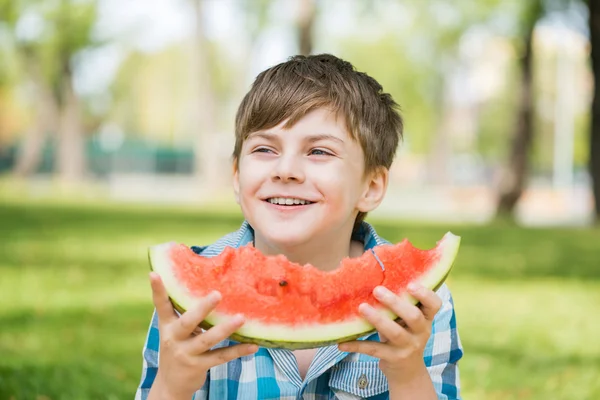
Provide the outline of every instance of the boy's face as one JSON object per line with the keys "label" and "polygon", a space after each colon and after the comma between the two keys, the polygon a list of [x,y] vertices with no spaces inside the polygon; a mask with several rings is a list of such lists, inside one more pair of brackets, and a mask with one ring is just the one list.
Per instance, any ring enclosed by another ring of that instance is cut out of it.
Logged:
{"label": "boy's face", "polygon": [[364,175],[364,152],[358,142],[352,139],[346,130],[343,120],[327,109],[317,109],[307,114],[288,130],[281,129],[285,122],[269,130],[252,133],[243,144],[239,160],[239,167],[234,170],[234,188],[237,200],[246,219],[254,229],[257,243],[278,252],[291,251],[295,248],[317,243],[325,245],[344,238],[348,239],[358,212],[369,212],[381,202],[387,186],[387,171],[383,169],[377,173]]}

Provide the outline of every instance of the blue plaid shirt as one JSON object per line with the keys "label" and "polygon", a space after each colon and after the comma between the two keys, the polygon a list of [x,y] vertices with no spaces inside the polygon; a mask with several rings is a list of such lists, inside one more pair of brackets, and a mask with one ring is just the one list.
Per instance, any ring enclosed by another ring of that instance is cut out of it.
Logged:
{"label": "blue plaid shirt", "polygon": [[[295,357],[290,350],[261,348],[254,354],[211,368],[204,386],[194,394],[193,400],[208,399],[222,400],[227,399],[294,399],[321,400],[344,399],[388,399],[388,384],[385,376],[378,367],[378,359],[361,354],[340,352],[335,345],[318,349],[304,380],[300,378]],[[424,352],[424,361],[428,369],[439,399],[460,399],[459,378],[457,363],[464,353],[458,334],[452,297],[446,285],[442,285],[437,293],[444,302],[433,322],[432,333]],[[159,334],[157,316],[154,312],[143,351],[143,368],[141,382],[136,393],[136,400],[146,399],[157,373],[159,362]],[[240,247],[253,241],[254,233],[248,223],[244,222],[239,230],[225,236],[210,246],[192,248],[196,253],[209,257],[219,255],[225,247]],[[379,237],[371,225],[364,221],[355,238],[364,243],[365,250],[388,242]],[[360,339],[378,341],[380,336],[376,333]],[[224,347],[236,342],[226,339],[215,347]]]}

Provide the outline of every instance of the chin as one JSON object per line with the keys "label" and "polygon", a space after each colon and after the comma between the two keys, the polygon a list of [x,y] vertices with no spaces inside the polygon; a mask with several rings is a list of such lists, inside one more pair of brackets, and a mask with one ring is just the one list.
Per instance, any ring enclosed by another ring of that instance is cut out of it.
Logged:
{"label": "chin", "polygon": [[287,229],[279,229],[263,230],[263,237],[270,246],[283,250],[290,249],[305,244],[310,238],[309,232],[304,230],[301,232],[297,232]]}

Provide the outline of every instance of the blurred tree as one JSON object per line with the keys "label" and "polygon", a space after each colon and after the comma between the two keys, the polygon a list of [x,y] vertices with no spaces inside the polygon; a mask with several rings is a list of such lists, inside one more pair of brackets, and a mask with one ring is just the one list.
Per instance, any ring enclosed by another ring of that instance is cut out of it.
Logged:
{"label": "blurred tree", "polygon": [[13,172],[17,177],[25,177],[35,173],[41,161],[43,150],[48,134],[57,130],[58,114],[59,116],[58,106],[53,95],[51,87],[45,82],[44,77],[39,64],[30,59],[35,57],[28,50],[22,54],[25,65],[26,74],[33,96],[31,104],[31,109],[33,116],[25,132],[22,143],[19,150],[14,167]]}
{"label": "blurred tree", "polygon": [[[498,10],[501,0],[488,0],[484,1],[466,0],[460,2],[407,0],[397,1],[380,0],[369,2],[354,2],[358,29],[349,31],[349,35],[340,40],[342,48],[340,53],[354,62],[359,69],[369,71],[401,105],[406,119],[406,145],[412,154],[427,154],[427,174],[430,182],[446,184],[450,176],[450,160],[456,141],[451,137],[454,133],[451,121],[456,112],[454,105],[457,90],[450,81],[464,70],[460,57],[461,38],[469,30],[493,30],[485,26]],[[458,89],[463,95],[467,90]],[[504,19],[508,13],[502,10]],[[471,112],[477,112],[473,106]]]}
{"label": "blurred tree", "polygon": [[429,32],[425,31],[427,25],[422,26],[419,30],[424,29],[419,34],[432,36],[432,43],[436,50],[435,54],[437,67],[435,75],[429,77],[436,83],[432,86],[433,94],[433,106],[438,116],[435,127],[433,128],[430,149],[427,162],[429,179],[434,184],[444,185],[449,183],[450,175],[450,162],[453,151],[453,139],[452,120],[457,112],[455,107],[456,95],[452,89],[454,76],[461,67],[458,53],[461,38],[467,30],[477,24],[483,23],[494,10],[495,1],[466,1],[450,3],[437,1],[426,2],[419,8],[420,20],[430,19]]}
{"label": "blurred tree", "polygon": [[195,13],[195,20],[196,26],[192,54],[192,84],[195,89],[195,99],[192,103],[192,128],[198,131],[195,147],[195,161],[194,170],[195,174],[202,182],[204,190],[208,193],[219,187],[222,176],[220,172],[221,166],[219,161],[218,138],[216,115],[217,108],[215,102],[216,95],[212,83],[209,65],[209,42],[206,34],[205,11],[205,0],[192,0]]}
{"label": "blurred tree", "polygon": [[84,135],[81,120],[81,102],[75,91],[73,82],[76,65],[76,57],[80,51],[97,43],[93,36],[93,28],[96,18],[96,0],[78,1],[56,0],[52,1],[30,0],[13,1],[9,0],[0,0],[0,20],[7,27],[22,69],[32,88],[34,122],[26,133],[22,148],[14,172],[20,175],[30,174],[36,170],[47,131],[56,131],[55,171],[61,182],[77,181],[83,178],[86,169]]}
{"label": "blurred tree", "polygon": [[[0,17],[0,61],[0,102],[0,158],[8,149],[4,146],[12,140],[12,136],[25,129],[26,123],[26,119],[23,112],[21,102],[17,101],[17,94],[20,76],[18,65],[17,67],[12,41],[8,40],[6,33],[8,31],[5,20],[11,16],[7,15],[4,19]],[[8,3],[0,1],[0,15],[5,15],[9,13]]]}
{"label": "blurred tree", "polygon": [[250,77],[248,71],[249,66],[252,65],[254,55],[257,49],[257,45],[272,21],[270,18],[270,10],[274,3],[273,0],[256,0],[252,1],[242,0],[238,0],[237,4],[241,11],[243,17],[245,46],[243,46],[243,52],[240,64],[242,67],[236,75],[239,80],[237,87],[238,91],[233,97],[242,97],[246,94],[248,79],[252,82],[254,77]]}
{"label": "blurred tree", "polygon": [[[196,93],[192,109],[193,129],[198,130],[197,140],[195,147],[195,163],[194,170],[196,175],[203,183],[203,189],[208,193],[223,186],[223,173],[224,163],[221,156],[221,140],[218,130],[218,111],[224,109],[219,107],[216,101],[218,94],[214,82],[215,75],[221,68],[222,60],[210,59],[210,43],[206,35],[205,14],[206,1],[200,0],[192,0],[196,16],[196,26],[192,56],[192,80]],[[243,57],[247,62],[242,64],[248,66],[255,45],[268,22],[268,11],[272,1],[268,0],[260,0],[248,1],[242,0],[238,5],[242,10],[247,31],[246,39],[248,40],[247,53]],[[236,78],[229,77],[228,81],[235,81]],[[238,77],[246,76],[242,72]],[[244,85],[238,85],[241,89]]]}
{"label": "blurred tree", "polygon": [[518,102],[517,118],[515,124],[511,145],[509,159],[504,168],[502,173],[499,190],[499,196],[496,213],[500,217],[511,216],[516,205],[524,189],[528,170],[529,157],[533,135],[533,115],[534,111],[532,62],[533,54],[533,34],[535,27],[543,12],[542,0],[531,0],[527,2],[521,21],[522,51],[520,59],[520,94]]}
{"label": "blurred tree", "polygon": [[[38,63],[30,61],[39,50],[34,43],[26,38],[18,38],[16,34],[17,24],[28,3],[23,1],[0,0],[0,22],[4,27],[3,31],[7,36],[9,43],[9,49],[4,49],[3,60],[8,59],[10,55],[14,55],[20,67],[24,67],[25,73],[11,74],[6,64],[2,63],[6,86],[8,79],[17,80],[25,78],[32,94],[32,100],[30,105],[33,115],[29,123],[19,150],[13,172],[18,177],[27,176],[35,172],[40,162],[47,131],[54,128],[56,110],[50,89],[44,82],[43,72]],[[7,53],[12,50],[12,54]]]}
{"label": "blurred tree", "polygon": [[[196,92],[192,110],[193,129],[198,131],[195,149],[195,163],[194,170],[196,175],[203,183],[203,189],[208,193],[223,186],[223,172],[224,164],[221,154],[221,141],[218,130],[218,111],[223,110],[216,102],[219,94],[214,82],[215,76],[219,70],[224,68],[220,65],[224,60],[211,59],[210,43],[206,34],[206,2],[202,0],[192,0],[196,16],[196,26],[192,56],[192,82]],[[272,1],[264,0],[246,1],[242,0],[240,6],[244,16],[244,22],[247,28],[248,53],[243,56],[248,62],[252,55],[252,51],[268,20],[268,11]],[[236,79],[229,77],[230,82]],[[246,75],[240,73],[240,77]]]}
{"label": "blurred tree", "polygon": [[[230,137],[224,139],[222,133],[231,131],[233,127],[233,113],[240,99],[247,91],[248,67],[251,63],[256,44],[268,23],[268,13],[272,0],[259,0],[251,1],[241,0],[233,4],[239,8],[244,36],[215,40],[204,35],[201,48],[204,72],[199,70],[198,41],[196,32],[189,37],[152,52],[131,51],[121,64],[110,88],[112,101],[110,120],[123,128],[126,135],[136,135],[171,146],[193,146],[198,155],[195,159],[196,177],[205,180],[203,159],[205,150],[211,152],[216,164],[209,166],[218,172],[217,176],[207,177],[215,180],[212,184],[220,186],[229,168],[225,160],[230,147],[226,145]],[[209,90],[215,112],[211,116],[215,127],[214,133],[218,148],[203,145],[205,124],[200,119],[205,117],[204,103],[199,102],[199,84],[201,91]],[[243,41],[242,45],[232,51],[226,44],[229,39]],[[211,6],[210,2],[202,1],[204,18],[209,18],[207,7]],[[192,10],[193,2],[187,2]]]}
{"label": "blurred tree", "polygon": [[[419,92],[429,91],[429,115],[425,118],[433,119],[428,144],[427,176],[430,182],[434,184],[447,185],[451,177],[451,161],[456,150],[466,151],[458,148],[461,141],[457,136],[465,136],[468,121],[478,121],[478,104],[473,100],[467,100],[468,88],[458,89],[456,85],[467,83],[460,77],[466,67],[461,52],[462,40],[470,30],[485,29],[486,24],[493,20],[503,4],[501,0],[465,0],[458,2],[448,2],[440,0],[433,0],[426,2],[414,1],[401,2],[410,6],[414,15],[412,29],[404,39],[406,50],[411,53],[420,53],[418,57],[413,57],[413,62],[417,61],[415,66],[423,79],[419,84]],[[461,122],[457,123],[457,115],[462,115]],[[416,85],[413,81],[408,85]],[[475,126],[472,131],[478,131]]]}
{"label": "blurred tree", "polygon": [[313,29],[316,17],[317,10],[316,7],[315,0],[299,0],[299,8],[297,18],[298,44],[299,50],[299,54],[304,55],[309,55],[312,53],[314,40],[313,39]]}
{"label": "blurred tree", "polygon": [[591,175],[594,198],[594,215],[596,224],[600,222],[600,4],[595,0],[589,0],[589,26],[591,46],[591,63],[595,82],[591,110],[590,148],[589,171]]}

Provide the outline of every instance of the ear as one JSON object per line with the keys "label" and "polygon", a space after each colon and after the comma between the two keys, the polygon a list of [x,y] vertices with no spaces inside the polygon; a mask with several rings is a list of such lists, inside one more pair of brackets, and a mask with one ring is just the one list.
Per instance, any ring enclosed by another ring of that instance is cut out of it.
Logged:
{"label": "ear", "polygon": [[357,209],[361,212],[366,213],[371,211],[378,207],[383,200],[386,193],[389,179],[389,171],[386,167],[381,167],[376,169],[367,175],[364,184],[364,190],[357,204]]}
{"label": "ear", "polygon": [[235,199],[237,204],[240,204],[239,189],[239,174],[238,159],[234,159],[233,162],[233,187]]}

